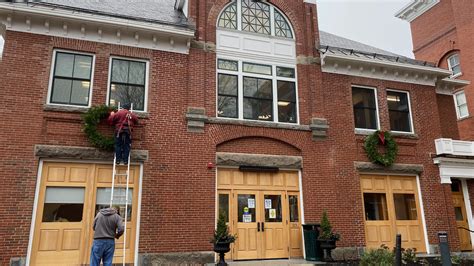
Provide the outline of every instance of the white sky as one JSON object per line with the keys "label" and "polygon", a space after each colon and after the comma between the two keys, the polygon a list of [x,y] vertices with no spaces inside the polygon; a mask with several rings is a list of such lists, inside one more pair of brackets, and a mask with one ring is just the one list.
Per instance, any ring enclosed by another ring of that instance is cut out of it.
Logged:
{"label": "white sky", "polygon": [[317,0],[319,28],[324,31],[395,53],[413,58],[410,26],[408,22],[394,17],[395,13],[400,10],[412,0]]}

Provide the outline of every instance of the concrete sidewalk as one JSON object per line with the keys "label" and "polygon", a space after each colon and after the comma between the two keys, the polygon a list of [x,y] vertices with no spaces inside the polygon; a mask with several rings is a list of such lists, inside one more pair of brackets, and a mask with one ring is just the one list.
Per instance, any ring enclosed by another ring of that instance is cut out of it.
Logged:
{"label": "concrete sidewalk", "polygon": [[[311,261],[307,261],[303,259],[282,259],[280,260],[263,260],[241,261],[225,261],[229,264],[227,265],[238,266],[254,266],[252,265],[259,266],[305,266],[320,265],[324,265],[327,263],[321,262]],[[214,264],[208,264],[205,266],[212,266],[216,264]]]}

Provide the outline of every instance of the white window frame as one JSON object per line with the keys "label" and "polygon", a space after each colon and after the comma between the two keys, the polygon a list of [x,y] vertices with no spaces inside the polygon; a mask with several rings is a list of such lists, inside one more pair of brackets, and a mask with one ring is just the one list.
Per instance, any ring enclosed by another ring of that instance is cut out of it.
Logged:
{"label": "white window frame", "polygon": [[[216,103],[215,110],[217,118],[222,119],[237,120],[267,123],[275,123],[293,125],[299,125],[300,123],[299,103],[298,86],[297,65],[282,64],[278,63],[262,62],[238,58],[226,57],[217,56],[216,61],[216,96],[215,94]],[[267,79],[272,80],[273,112],[273,120],[269,121],[262,120],[244,119],[243,100],[244,99],[243,92],[243,76],[247,77]],[[218,117],[218,88],[219,90],[218,78],[219,74],[233,75],[238,77],[238,93],[237,98],[238,114],[238,118],[222,117]],[[278,93],[277,82],[280,81],[286,81],[295,83],[296,111],[297,118],[295,123],[283,122],[279,122],[278,113]],[[262,65],[267,65],[272,67],[272,75],[268,75],[243,72],[243,63],[248,63]],[[223,70],[218,68],[218,60],[226,60],[238,62],[238,71]],[[276,67],[292,68],[295,72],[295,78],[278,77],[276,72]]]}
{"label": "white window frame", "polygon": [[[457,66],[460,66],[460,58],[459,53],[455,53],[447,58],[448,67],[450,71],[454,71],[452,69]],[[456,65],[451,65],[451,63],[450,59],[456,57],[457,57],[459,63]],[[462,75],[462,70],[461,68],[459,73],[453,73],[451,76],[451,78],[455,78],[461,75]]]}
{"label": "white window frame", "polygon": [[[398,133],[409,134],[413,134],[415,133],[414,129],[413,118],[411,103],[410,93],[407,91],[392,89],[388,89],[385,91],[390,92],[390,91],[392,92],[403,93],[407,95],[408,106],[409,110],[409,111],[410,131],[400,131],[392,130],[390,127],[391,132]],[[387,107],[389,118],[389,122],[390,120],[390,112],[388,109],[388,98],[387,101]]]}
{"label": "white window frame", "polygon": [[352,119],[355,124],[354,117],[354,108],[353,97],[352,92],[353,88],[358,88],[369,89],[374,91],[375,102],[376,108],[376,115],[377,119],[376,120],[377,124],[377,128],[375,129],[363,128],[359,128],[355,127],[355,131],[370,132],[374,132],[378,130],[380,130],[380,119],[379,110],[378,99],[377,88],[368,86],[360,85],[353,84],[352,86],[351,84],[351,89],[350,94],[351,92],[351,98],[350,96],[351,102],[352,112],[353,114]]}
{"label": "white window frame", "polygon": [[130,61],[141,62],[145,63],[145,81],[144,110],[132,110],[135,112],[142,113],[146,113],[148,110],[148,102],[149,74],[149,60],[130,57],[116,56],[110,56],[109,61],[108,79],[107,86],[107,90],[106,105],[109,106],[110,102],[110,97],[112,68],[112,63],[113,59],[118,59]]}
{"label": "white window frame", "polygon": [[[94,76],[95,70],[95,61],[96,57],[94,53],[81,52],[72,50],[58,49],[54,49],[51,64],[49,81],[47,97],[46,101],[47,105],[56,106],[63,106],[87,109],[91,107],[92,100],[93,94]],[[73,54],[82,55],[92,56],[92,61],[91,72],[88,105],[86,106],[68,104],[52,103],[51,98],[53,82],[55,68],[56,56],[58,52]]]}
{"label": "white window frame", "polygon": [[465,94],[464,95],[466,101],[465,105],[468,107],[467,99],[464,90],[460,90],[462,91],[457,92],[454,94],[453,95],[454,102],[455,104],[456,114],[458,119],[462,119],[468,117],[469,117],[469,109],[467,108],[467,115],[461,117],[459,110],[460,105],[458,105],[457,96],[457,95],[461,94]]}

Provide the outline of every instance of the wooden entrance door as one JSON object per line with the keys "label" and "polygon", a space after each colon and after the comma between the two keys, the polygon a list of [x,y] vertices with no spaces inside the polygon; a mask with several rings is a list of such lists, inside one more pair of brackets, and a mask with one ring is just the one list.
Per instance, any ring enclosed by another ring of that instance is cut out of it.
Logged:
{"label": "wooden entrance door", "polygon": [[384,176],[369,175],[365,176],[361,176],[361,185],[364,208],[366,239],[367,248],[378,248],[383,244],[389,247],[390,249],[394,247],[395,243],[396,234],[402,234],[402,247],[416,249],[417,253],[426,251],[424,240],[423,228],[421,220],[421,214],[416,179],[415,177],[393,176]]}
{"label": "wooden entrance door", "polygon": [[458,232],[461,249],[463,251],[471,251],[472,247],[470,233],[467,229],[469,229],[464,199],[463,195],[461,181],[453,179],[451,187],[453,203],[456,221],[458,229]]}
{"label": "wooden entrance door", "polygon": [[[88,264],[93,236],[92,224],[97,211],[104,207],[108,207],[110,196],[110,190],[107,198],[107,191],[110,187],[112,172],[112,165],[77,163],[45,163],[43,165],[36,216],[30,265],[77,265]],[[127,226],[126,255],[126,263],[134,263],[134,258],[138,193],[139,167],[132,166],[130,176],[132,180],[129,213],[130,220]],[[118,255],[122,252],[121,245],[116,245]],[[113,260],[121,263],[121,258]]]}
{"label": "wooden entrance door", "polygon": [[218,206],[216,216],[221,212],[226,214],[231,232],[238,235],[236,242],[232,247],[231,257],[235,260],[302,257],[302,245],[300,211],[300,203],[299,191],[298,172],[261,173],[249,172],[242,172],[237,169],[218,169]]}

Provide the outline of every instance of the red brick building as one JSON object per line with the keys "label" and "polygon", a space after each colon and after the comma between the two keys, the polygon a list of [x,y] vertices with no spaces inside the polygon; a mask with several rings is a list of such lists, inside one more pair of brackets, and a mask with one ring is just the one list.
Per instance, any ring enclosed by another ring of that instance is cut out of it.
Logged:
{"label": "red brick building", "polygon": [[[413,1],[397,13],[397,17],[410,22],[415,58],[435,62],[438,67],[452,71],[451,78],[459,84],[466,84],[437,97],[440,105],[444,108],[440,118],[444,121],[449,121],[443,129],[444,138],[436,140],[438,158],[435,158],[435,163],[439,165],[440,173],[443,183],[450,183],[453,178],[463,183],[465,197],[467,197],[467,190],[472,195],[474,172],[474,134],[474,121],[472,117],[474,102],[474,88],[471,83],[474,77],[474,41],[472,37],[474,33],[474,15],[472,11],[474,7],[474,3],[470,1],[439,0]],[[471,212],[459,216],[457,220],[458,227],[467,227],[471,230],[474,226]],[[462,249],[472,249],[471,240],[474,234],[460,228],[459,233],[461,235]],[[453,116],[457,116],[457,128],[454,122]],[[465,205],[470,205],[469,200]]]}
{"label": "red brick building", "polygon": [[[165,263],[210,262],[215,258],[210,242],[218,211],[225,211],[232,232],[239,236],[229,255],[233,260],[304,257],[301,224],[318,222],[326,209],[334,228],[343,235],[335,255],[341,258],[354,258],[364,247],[393,246],[396,233],[402,233],[404,246],[431,253],[435,251],[438,231],[448,231],[452,249],[460,249],[453,199],[459,198],[459,189],[440,183],[440,173],[431,156],[435,151],[435,139],[451,137],[452,131],[445,127],[456,117],[443,93],[465,85],[449,78],[451,72],[426,62],[412,60],[318,30],[316,5],[310,0],[287,1],[213,0],[200,1],[148,0],[133,6],[124,0],[92,2],[52,0],[32,3],[0,3],[0,18],[5,45],[0,66],[4,118],[8,126],[0,133],[4,140],[0,163],[2,187],[0,191],[0,243],[2,264],[59,265],[88,263],[92,236],[91,223],[96,211],[109,203],[113,154],[93,148],[82,130],[82,116],[91,106],[132,102],[141,122],[134,135],[126,256],[128,262],[144,265]],[[369,161],[363,147],[365,138],[377,130],[391,131],[398,145],[398,156],[393,166],[384,167]]]}

